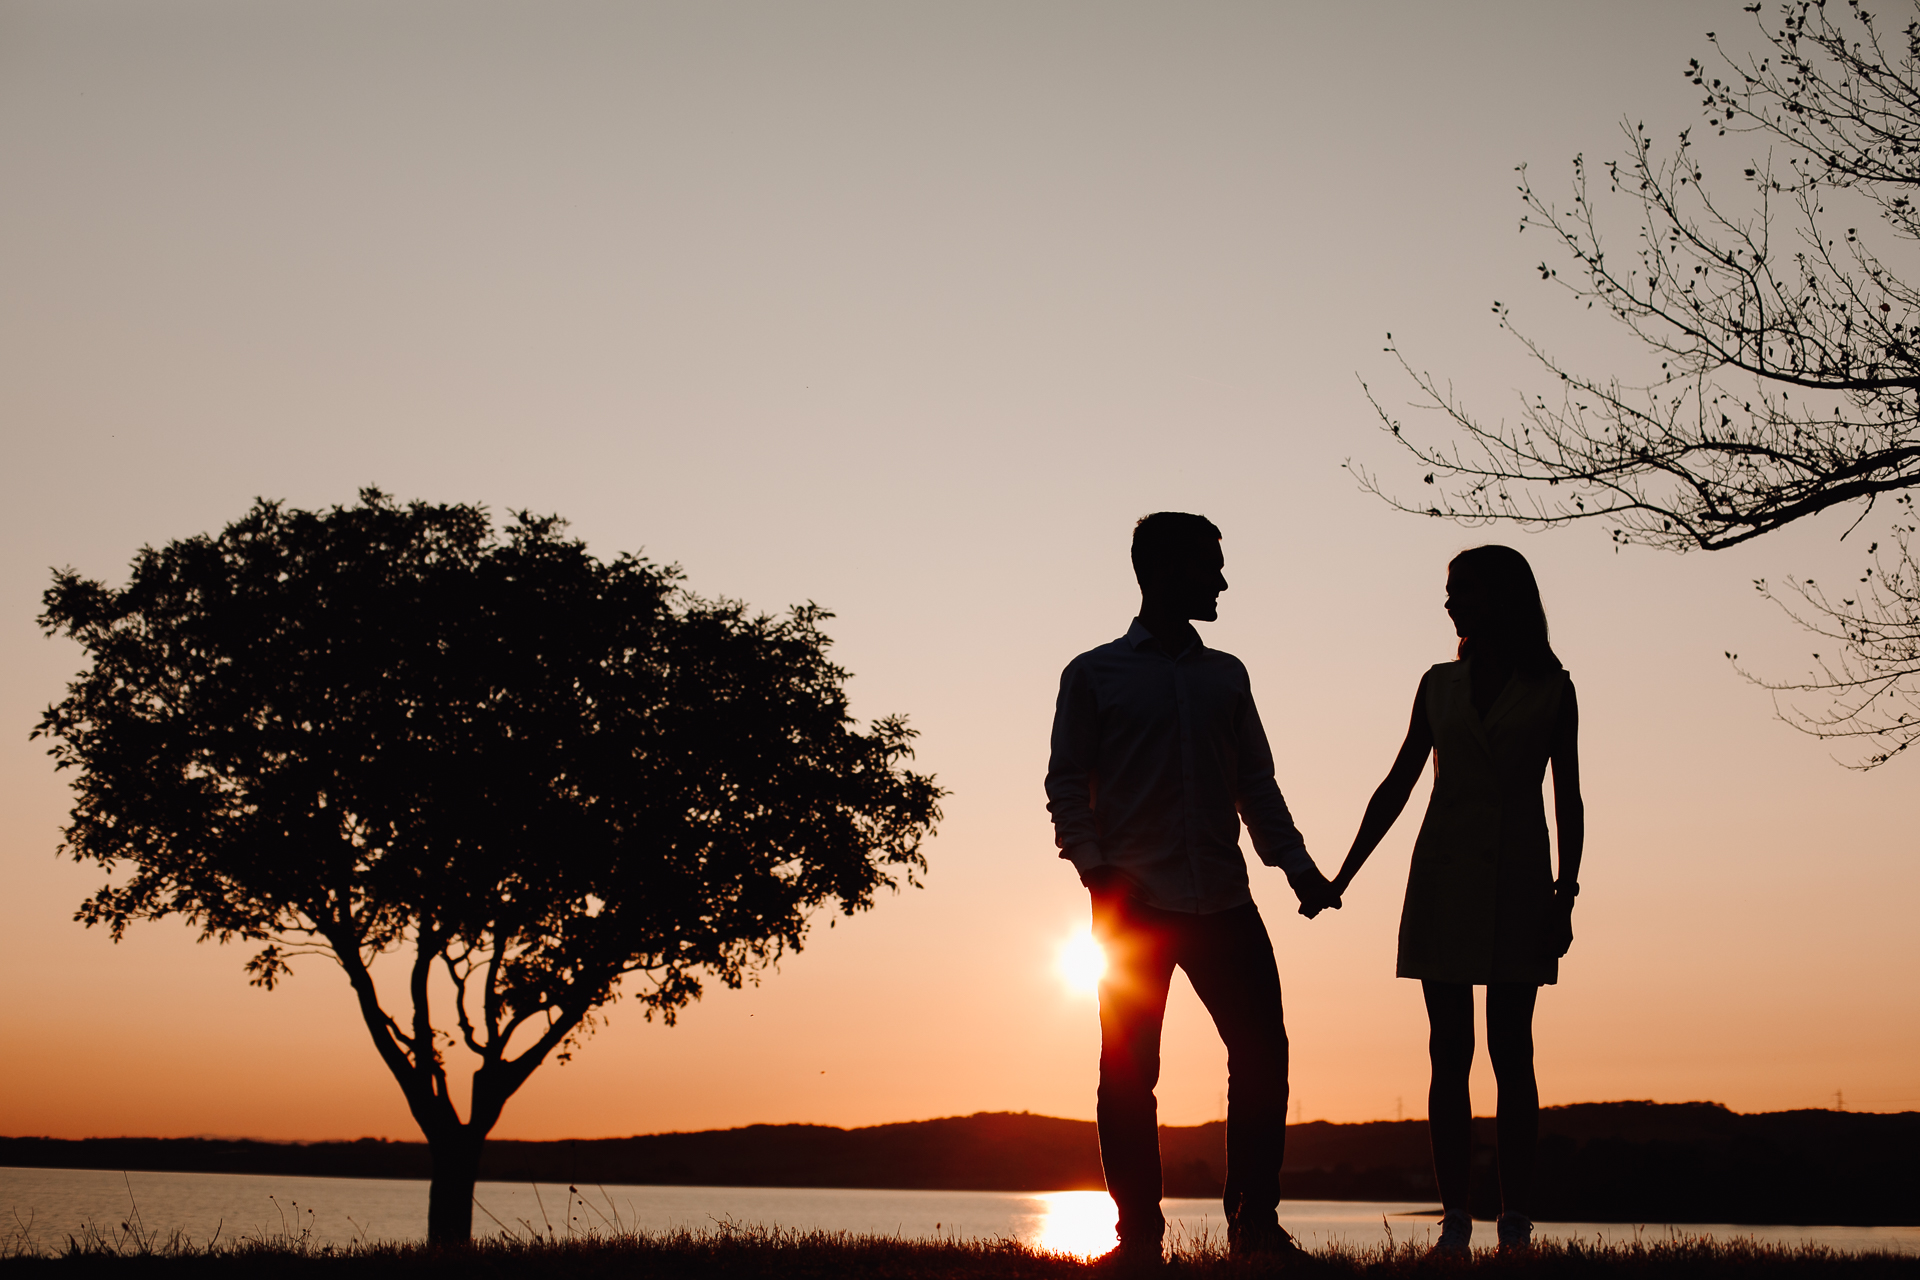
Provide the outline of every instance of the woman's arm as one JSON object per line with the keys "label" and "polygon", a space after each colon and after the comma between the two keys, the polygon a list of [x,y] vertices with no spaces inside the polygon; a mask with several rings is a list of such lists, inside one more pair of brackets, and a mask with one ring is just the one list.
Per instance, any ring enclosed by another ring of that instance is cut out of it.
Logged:
{"label": "woman's arm", "polygon": [[1425,708],[1425,680],[1424,676],[1414,703],[1407,735],[1388,774],[1372,796],[1350,850],[1332,886],[1341,895],[1402,812],[1433,748],[1432,732]]}
{"label": "woman's arm", "polygon": [[1578,752],[1578,709],[1573,686],[1569,680],[1562,702],[1550,758],[1553,778],[1559,857],[1558,886],[1577,890],[1584,843],[1584,805],[1580,788]]}
{"label": "woman's arm", "polygon": [[1578,751],[1578,709],[1573,686],[1569,680],[1561,705],[1550,758],[1553,778],[1559,860],[1559,874],[1555,884],[1555,912],[1550,942],[1556,956],[1566,955],[1573,940],[1571,913],[1579,890],[1578,877],[1584,850],[1584,804],[1580,789]]}

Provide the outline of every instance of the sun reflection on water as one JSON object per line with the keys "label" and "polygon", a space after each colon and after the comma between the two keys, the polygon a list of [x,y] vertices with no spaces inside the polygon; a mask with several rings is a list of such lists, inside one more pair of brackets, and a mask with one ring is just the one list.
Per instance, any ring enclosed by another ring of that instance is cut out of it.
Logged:
{"label": "sun reflection on water", "polygon": [[1038,1225],[1038,1236],[1034,1243],[1042,1249],[1088,1258],[1105,1252],[1118,1243],[1115,1228],[1116,1212],[1113,1200],[1106,1191],[1062,1191],[1049,1193],[1036,1197],[1044,1204],[1044,1213]]}

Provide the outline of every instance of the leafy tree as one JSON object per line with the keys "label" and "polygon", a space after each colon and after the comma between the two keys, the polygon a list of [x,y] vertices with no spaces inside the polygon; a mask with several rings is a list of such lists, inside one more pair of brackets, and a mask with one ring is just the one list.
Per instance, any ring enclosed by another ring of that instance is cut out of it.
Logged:
{"label": "leafy tree", "polygon": [[[1597,198],[1585,158],[1574,159],[1571,207],[1560,208],[1534,190],[1521,166],[1522,230],[1541,230],[1573,266],[1567,278],[1543,260],[1539,274],[1618,322],[1660,366],[1647,381],[1582,374],[1515,329],[1508,306],[1493,304],[1500,321],[1550,377],[1555,391],[1523,398],[1517,421],[1489,424],[1469,411],[1442,382],[1391,350],[1418,388],[1418,407],[1439,411],[1441,436],[1416,435],[1369,394],[1383,425],[1425,471],[1425,501],[1388,495],[1377,476],[1355,467],[1363,485],[1399,507],[1472,524],[1505,520],[1537,528],[1600,519],[1618,541],[1676,550],[1729,548],[1832,508],[1852,508],[1855,526],[1884,498],[1890,505],[1889,549],[1873,544],[1860,582],[1834,597],[1809,580],[1789,582],[1786,596],[1756,584],[1807,629],[1834,642],[1807,679],[1759,684],[1812,696],[1824,709],[1788,712],[1789,722],[1822,737],[1865,739],[1864,768],[1878,765],[1920,738],[1920,582],[1911,491],[1920,480],[1920,273],[1910,258],[1920,214],[1920,19],[1891,37],[1856,0],[1837,17],[1822,0],[1793,0],[1771,26],[1758,16],[1759,53],[1729,54],[1711,32],[1715,62],[1687,64],[1715,137],[1745,133],[1771,150],[1741,165],[1739,196],[1714,187],[1691,129],[1660,156],[1644,125],[1626,126],[1626,157],[1603,166],[1607,199]],[[1634,253],[1608,255],[1600,207],[1625,203],[1640,228]]]}
{"label": "leafy tree", "polygon": [[[264,500],[225,531],[140,551],[124,590],[61,571],[46,595],[42,627],[80,641],[91,663],[38,724],[60,768],[73,770],[76,798],[62,851],[118,874],[82,905],[75,918],[121,936],[131,921],[181,915],[209,938],[262,944],[246,966],[255,984],[272,988],[302,955],[327,955],[344,969],[370,1034],[431,1147],[430,1239],[469,1239],[479,1150],[508,1100],[548,1055],[567,1056],[622,988],[669,1025],[709,975],[734,988],[804,939],[810,909],[833,902],[844,915],[871,907],[877,887],[917,882],[942,793],[931,777],[904,770],[913,732],[896,716],[857,731],[813,604],[776,619],[688,593],[677,570],[627,555],[601,563],[554,518],[519,514],[499,536],[480,507],[393,502],[369,489],[356,507],[309,513]],[[456,1037],[479,1058],[466,1120],[456,1113],[443,1054]],[[390,954],[405,977],[399,993],[376,984],[376,959]]]}

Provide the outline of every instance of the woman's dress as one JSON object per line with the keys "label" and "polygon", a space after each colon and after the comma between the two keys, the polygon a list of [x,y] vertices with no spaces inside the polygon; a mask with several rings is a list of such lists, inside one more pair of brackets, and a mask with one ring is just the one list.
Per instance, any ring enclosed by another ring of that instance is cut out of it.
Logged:
{"label": "woman's dress", "polygon": [[1546,676],[1516,671],[1483,718],[1472,704],[1471,659],[1434,665],[1422,680],[1423,697],[1435,746],[1435,779],[1431,800],[1414,849],[1399,936],[1397,974],[1402,977],[1472,984],[1509,983],[1537,985],[1556,983],[1558,963],[1549,933],[1554,891],[1542,785],[1563,697],[1571,685],[1564,670]]}

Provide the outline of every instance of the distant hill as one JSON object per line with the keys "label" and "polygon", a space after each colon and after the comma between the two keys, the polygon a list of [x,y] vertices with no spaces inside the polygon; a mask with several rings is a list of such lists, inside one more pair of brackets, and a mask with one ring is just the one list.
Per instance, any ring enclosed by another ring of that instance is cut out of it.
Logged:
{"label": "distant hill", "polygon": [[[1613,1102],[1544,1109],[1537,1214],[1541,1220],[1920,1225],[1920,1115],[1803,1111],[1741,1115],[1714,1103]],[[1093,1123],[1020,1113],[981,1113],[970,1116],[849,1129],[810,1125],[773,1125],[608,1139],[488,1143],[480,1168],[483,1180],[579,1183],[1025,1191],[1098,1189],[1103,1185]],[[430,1164],[424,1143],[371,1141],[288,1144],[210,1139],[92,1139],[0,1138],[0,1164],[21,1167],[95,1168],[329,1176],[425,1178]],[[1290,1125],[1282,1192],[1289,1199],[1434,1201],[1425,1121]],[[1212,1197],[1221,1189],[1223,1125],[1161,1128],[1168,1195]],[[1492,1119],[1475,1120],[1476,1211],[1496,1210]]]}

